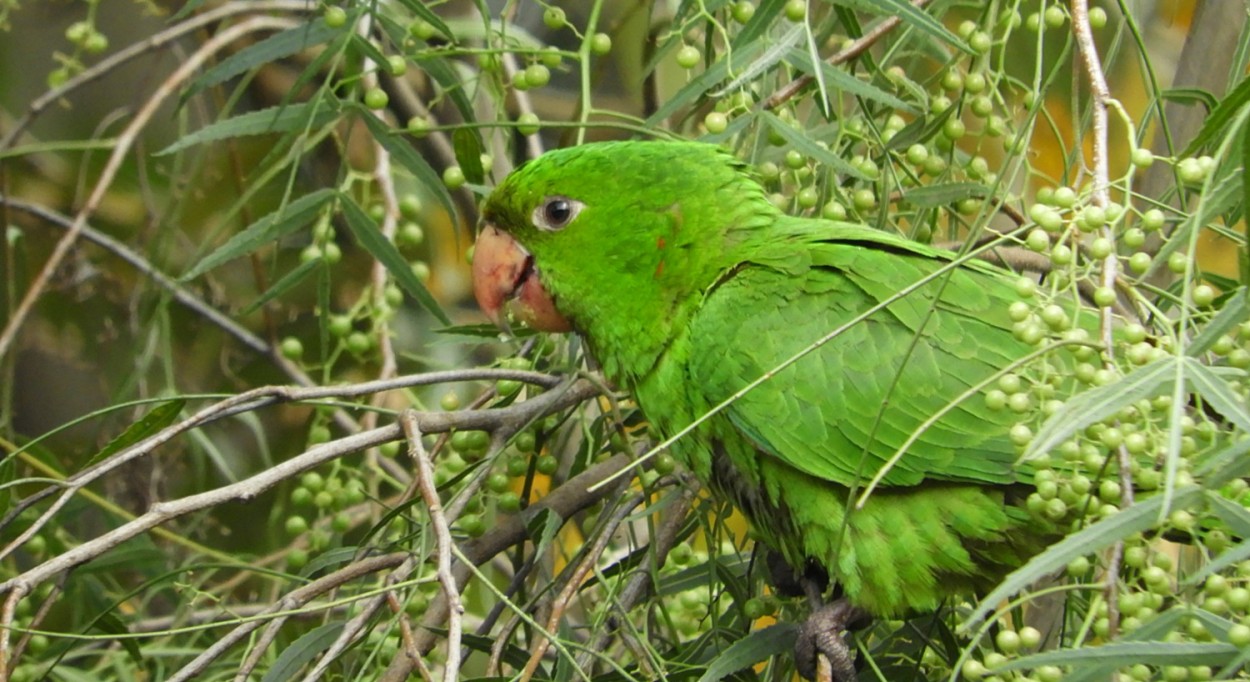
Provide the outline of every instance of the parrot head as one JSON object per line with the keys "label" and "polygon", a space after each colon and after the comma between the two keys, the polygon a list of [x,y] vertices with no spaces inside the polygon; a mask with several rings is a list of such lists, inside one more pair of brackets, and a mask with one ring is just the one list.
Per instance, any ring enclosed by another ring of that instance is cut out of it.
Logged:
{"label": "parrot head", "polygon": [[482,309],[495,322],[505,327],[509,318],[541,331],[579,331],[595,345],[645,346],[663,341],[673,325],[682,323],[681,315],[733,262],[732,251],[745,225],[762,222],[740,219],[742,211],[769,216],[776,213],[760,186],[743,171],[742,163],[716,146],[702,143],[633,141],[597,143],[550,152],[514,170],[491,194],[483,207],[483,225],[473,255],[474,294]]}

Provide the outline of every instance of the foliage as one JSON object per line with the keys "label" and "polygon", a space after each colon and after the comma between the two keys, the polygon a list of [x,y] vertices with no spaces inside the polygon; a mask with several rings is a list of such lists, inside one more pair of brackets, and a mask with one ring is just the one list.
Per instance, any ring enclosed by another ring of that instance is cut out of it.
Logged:
{"label": "foliage", "polygon": [[1142,3],[777,0],[549,3],[251,1],[72,5],[51,21],[37,4],[0,0],[6,54],[0,86],[0,215],[6,228],[0,271],[0,498],[0,679],[403,679],[405,675],[563,679],[790,679],[792,642],[808,603],[775,595],[746,528],[663,453],[629,464],[656,444],[634,406],[595,377],[576,337],[499,336],[467,302],[467,266],[477,203],[510,168],[546,148],[619,137],[689,137],[724,145],[746,160],[785,211],[860,222],[1012,267],[1031,302],[1008,311],[1037,354],[998,375],[985,400],[1020,416],[1011,437],[1037,469],[1028,508],[1067,535],[987,595],[953,595],[947,609],[854,632],[862,679],[1240,679],[1250,650],[1250,412],[1246,156],[1250,155],[1250,48],[1236,3],[1208,3],[1194,18]]}

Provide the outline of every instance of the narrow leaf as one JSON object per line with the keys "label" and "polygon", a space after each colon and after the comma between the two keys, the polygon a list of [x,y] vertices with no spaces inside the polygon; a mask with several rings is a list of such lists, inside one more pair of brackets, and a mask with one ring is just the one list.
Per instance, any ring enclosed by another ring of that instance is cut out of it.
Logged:
{"label": "narrow leaf", "polygon": [[814,76],[818,74],[831,83],[835,89],[869,100],[875,101],[905,112],[915,113],[917,109],[896,96],[855,77],[846,71],[830,65],[822,61],[814,62],[809,55],[796,49],[789,53],[789,62],[801,71]]}
{"label": "narrow leaf", "polygon": [[[1157,495],[1101,520],[1061,540],[1030,560],[1026,565],[1008,575],[990,594],[983,598],[961,626],[966,631],[976,626],[1001,603],[1035,582],[1049,575],[1078,557],[1094,553],[1134,534],[1152,528],[1166,499],[1163,495]],[[1196,486],[1187,486],[1176,491],[1172,501],[1173,507],[1182,507],[1200,496],[1203,490]]]}
{"label": "narrow leaf", "polygon": [[761,112],[761,116],[766,123],[803,154],[831,167],[840,174],[847,175],[861,179],[867,179],[860,171],[852,166],[841,157],[818,145],[800,131],[792,127],[770,112]]}
{"label": "narrow leaf", "polygon": [[1045,665],[1063,665],[1077,667],[1096,665],[1120,668],[1138,664],[1161,666],[1167,665],[1188,666],[1221,664],[1230,660],[1239,652],[1232,644],[1154,641],[1150,642],[1115,642],[1098,646],[1046,651],[1012,660],[994,671],[1032,669]]}
{"label": "narrow leaf", "polygon": [[323,653],[338,637],[344,627],[344,622],[333,622],[317,627],[283,648],[281,653],[263,677],[261,682],[284,682],[296,678],[298,672],[304,665]]}
{"label": "narrow leaf", "polygon": [[1207,404],[1243,432],[1250,431],[1250,416],[1245,403],[1231,388],[1228,381],[1222,379],[1210,368],[1191,358],[1185,358],[1187,364],[1188,382],[1195,392],[1199,393]]}
{"label": "narrow leaf", "polygon": [[919,187],[904,191],[903,199],[914,206],[920,208],[928,208],[949,205],[968,198],[983,198],[989,196],[990,192],[989,188],[982,184],[970,182],[954,182]]}
{"label": "narrow leaf", "polygon": [[852,5],[881,16],[898,17],[905,23],[969,55],[975,54],[968,45],[936,19],[907,0],[841,0],[845,4]]}
{"label": "narrow leaf", "polygon": [[457,39],[450,28],[445,24],[441,18],[426,6],[427,3],[419,0],[399,0],[399,2],[415,14],[416,16],[430,24],[447,40],[454,43]]}
{"label": "narrow leaf", "polygon": [[684,106],[694,101],[728,76],[731,72],[731,67],[735,69],[745,68],[755,60],[764,50],[764,40],[751,43],[712,64],[707,70],[690,81],[659,107],[646,121],[646,125],[656,125]]}
{"label": "narrow leaf", "polygon": [[467,181],[474,184],[481,184],[484,180],[485,173],[481,162],[481,157],[483,146],[476,130],[462,127],[456,129],[452,135],[454,153]]}
{"label": "narrow leaf", "polygon": [[297,53],[309,48],[326,42],[343,31],[343,28],[331,28],[323,21],[317,19],[306,24],[277,33],[259,42],[249,46],[231,55],[196,79],[182,96],[184,101],[203,89],[217,85],[257,67]]}
{"label": "narrow leaf", "polygon": [[84,469],[154,434],[175,421],[178,417],[186,403],[185,399],[174,399],[157,406],[109,442],[87,462]]}
{"label": "narrow leaf", "polygon": [[1206,118],[1201,129],[1180,156],[1192,156],[1198,151],[1227,131],[1228,127],[1239,112],[1250,100],[1250,77],[1244,79],[1217,104],[1214,97],[1204,91],[1198,91],[1210,98],[1201,100],[1211,113]]}
{"label": "narrow leaf", "polygon": [[384,265],[401,287],[444,324],[451,323],[437,302],[412,271],[411,267],[391,242],[384,237],[375,222],[350,197],[344,196],[342,204],[343,215],[348,226],[359,243]]}
{"label": "narrow leaf", "polygon": [[1086,391],[1069,400],[1043,424],[1021,458],[1027,460],[1043,455],[1088,425],[1101,421],[1143,398],[1152,398],[1169,391],[1173,383],[1176,358],[1163,358],[1137,369],[1115,382]]}
{"label": "narrow leaf", "polygon": [[715,659],[700,678],[698,682],[717,682],[739,670],[752,666],[775,655],[793,652],[794,643],[798,634],[798,627],[788,623],[782,623],[752,632],[722,651]]}
{"label": "narrow leaf", "polygon": [[252,252],[308,224],[337,193],[329,189],[321,189],[301,197],[255,221],[224,244],[203,258],[181,277],[180,281],[188,281],[224,263]]}
{"label": "narrow leaf", "polygon": [[[93,623],[94,628],[111,635],[126,635],[130,634],[124,622],[110,610],[97,615]],[[117,637],[116,642],[124,648],[135,665],[142,669],[146,667],[141,650],[136,639],[128,636]]]}
{"label": "narrow leaf", "polygon": [[241,315],[248,315],[275,298],[285,293],[301,282],[310,274],[322,265],[323,261],[316,259],[311,259],[303,262],[275,282],[264,292],[241,311]]}
{"label": "narrow leaf", "polygon": [[416,151],[406,140],[396,135],[382,122],[368,112],[363,112],[362,118],[373,136],[389,153],[425,187],[432,192],[447,212],[453,223],[458,220],[454,204],[440,176]]}
{"label": "narrow leaf", "polygon": [[156,156],[168,155],[199,144],[232,138],[280,132],[287,132],[325,125],[339,116],[340,112],[335,108],[322,103],[298,103],[282,106],[277,106],[240,115],[210,124],[201,129],[181,138],[176,142],[157,152]]}
{"label": "narrow leaf", "polygon": [[1250,317],[1250,299],[1247,295],[1247,288],[1243,286],[1239,288],[1227,299],[1217,315],[1209,321],[1185,348],[1186,354],[1192,356],[1196,356],[1205,352],[1222,336],[1227,333]]}
{"label": "narrow leaf", "polygon": [[1243,538],[1250,538],[1250,510],[1229,500],[1218,493],[1209,492],[1206,496],[1212,512],[1225,523],[1233,536]]}
{"label": "narrow leaf", "polygon": [[533,543],[535,552],[540,553],[546,549],[564,524],[564,519],[558,514],[548,508],[540,508],[537,512],[525,519],[527,533]]}

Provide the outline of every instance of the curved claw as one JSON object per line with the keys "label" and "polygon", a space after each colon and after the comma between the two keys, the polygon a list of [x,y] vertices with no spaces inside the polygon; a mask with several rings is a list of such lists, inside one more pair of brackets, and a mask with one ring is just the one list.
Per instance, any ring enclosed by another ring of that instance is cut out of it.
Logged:
{"label": "curved claw", "polygon": [[866,611],[854,606],[844,599],[839,599],[812,612],[801,627],[795,646],[796,668],[805,679],[816,680],[818,656],[824,656],[831,666],[833,679],[837,682],[854,682],[858,679],[854,663],[854,655],[842,635],[850,626],[869,617]]}

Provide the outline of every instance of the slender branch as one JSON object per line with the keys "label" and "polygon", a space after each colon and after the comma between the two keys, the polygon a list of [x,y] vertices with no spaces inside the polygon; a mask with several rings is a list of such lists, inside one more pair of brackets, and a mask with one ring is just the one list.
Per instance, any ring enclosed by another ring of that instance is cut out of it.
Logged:
{"label": "slender branch", "polygon": [[[480,538],[464,543],[460,550],[473,565],[481,565],[502,551],[523,541],[529,536],[525,521],[544,510],[550,510],[564,520],[604,499],[615,490],[616,486],[598,486],[598,482],[613,478],[630,464],[632,457],[626,454],[618,454],[605,461],[590,467],[551,492],[521,513],[503,520],[491,531]],[[438,636],[437,629],[441,628],[447,617],[447,604],[441,593],[428,607],[422,621],[420,630],[414,634],[415,653],[423,656],[432,649]],[[416,665],[410,658],[411,652],[400,652],[379,678],[380,682],[401,682],[407,678]],[[464,585],[472,571],[461,562],[456,562],[451,569],[458,586]]]}
{"label": "slender branch", "polygon": [[[564,587],[554,601],[546,625],[546,631],[555,633],[566,610],[625,517],[647,498],[644,493],[637,493],[624,504],[619,505],[612,517],[604,524],[591,546],[586,550]],[[521,674],[520,679],[526,681],[531,679],[551,643],[548,638],[540,634],[538,640],[533,647],[526,665]]]}
{"label": "slender branch", "polygon": [[[1093,182],[1092,201],[1095,206],[1105,207],[1110,203],[1109,192],[1110,181],[1108,139],[1108,111],[1112,98],[1102,67],[1090,24],[1088,0],[1072,0],[1072,22],[1079,54],[1085,69],[1092,96],[1093,160]],[[1109,637],[1114,637],[1119,628],[1118,587],[1120,566],[1124,550],[1123,540],[1114,544],[1108,564],[1105,592],[1108,607]],[[1115,244],[1115,231],[1112,223],[1102,228],[1102,237],[1110,241],[1112,248],[1101,264],[1101,286],[1111,290],[1116,286],[1119,264]],[[1113,306],[1101,306],[1100,311],[1100,331],[1106,365],[1113,368],[1115,359],[1113,331],[1115,310]],[[1122,445],[1118,448],[1119,477],[1121,488],[1121,505],[1127,507],[1133,503],[1132,461],[1126,447]]]}
{"label": "slender branch", "polygon": [[[264,610],[263,614],[281,614],[303,607],[316,597],[338,588],[353,580],[399,565],[408,557],[407,553],[398,552],[381,556],[371,557],[354,562],[293,591]],[[169,682],[185,682],[196,678],[205,671],[210,664],[236,644],[244,640],[253,632],[268,622],[260,617],[242,623],[232,631],[214,642],[194,659],[169,678]]]}
{"label": "slender branch", "polygon": [[169,77],[164,80],[118,137],[113,151],[106,163],[94,188],[69,229],[57,243],[52,253],[31,284],[0,335],[0,358],[7,354],[25,320],[48,285],[53,275],[70,251],[90,216],[95,213],[138,137],[149,121],[166,101],[175,95],[177,89],[188,79],[213,55],[248,33],[289,28],[292,24],[290,20],[264,16],[255,16],[222,31],[206,41],[202,47],[188,57]]}
{"label": "slender branch", "polygon": [[[30,588],[61,572],[83,563],[156,526],[189,513],[231,501],[247,501],[281,481],[344,455],[401,438],[399,426],[391,425],[356,434],[315,446],[306,452],[239,482],[172,501],[154,503],[148,512],[117,528],[71,549],[0,584],[0,594],[14,590],[29,592]],[[549,391],[533,399],[498,409],[437,413],[413,412],[423,433],[444,432],[453,429],[492,430],[498,428],[510,428],[581,402],[595,393],[595,388],[587,382],[575,382],[565,389]],[[158,438],[162,443],[188,427],[183,424],[170,427],[129,450],[141,449]]]}
{"label": "slender branch", "polygon": [[316,6],[304,0],[241,0],[227,3],[194,16],[155,34],[145,40],[131,45],[105,58],[74,76],[61,85],[50,90],[32,102],[23,116],[15,122],[13,127],[0,141],[0,153],[7,151],[33,121],[53,104],[61,100],[77,89],[107,75],[123,64],[145,53],[162,48],[187,35],[218,21],[237,14],[274,11],[285,11],[295,13],[305,13],[315,10]]}
{"label": "slender branch", "polygon": [[[826,60],[832,67],[857,58],[901,23],[899,16],[886,19],[831,57]],[[803,75],[787,84],[765,99],[761,105],[763,109],[769,110],[774,109],[789,101],[815,79],[810,75]],[[923,7],[931,0],[913,0],[912,4],[916,7]]]}
{"label": "slender branch", "polygon": [[415,411],[406,411],[399,419],[409,445],[409,453],[417,468],[417,481],[421,495],[427,506],[427,510],[435,533],[437,558],[436,572],[446,606],[448,637],[446,660],[444,668],[444,681],[454,682],[458,676],[464,607],[460,599],[459,585],[451,570],[454,542],[447,519],[443,512],[442,502],[434,483],[433,465],[421,441],[422,434]]}

